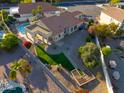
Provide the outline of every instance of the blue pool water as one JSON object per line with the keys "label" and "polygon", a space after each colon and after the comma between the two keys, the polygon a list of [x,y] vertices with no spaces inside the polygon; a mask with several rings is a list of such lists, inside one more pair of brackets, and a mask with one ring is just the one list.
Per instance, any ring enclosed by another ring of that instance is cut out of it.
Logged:
{"label": "blue pool water", "polygon": [[31,24],[27,22],[28,23],[24,23],[16,26],[17,30],[23,34],[25,34],[25,27]]}
{"label": "blue pool water", "polygon": [[14,88],[16,89],[9,89],[4,91],[3,93],[23,93],[22,89],[19,87]]}

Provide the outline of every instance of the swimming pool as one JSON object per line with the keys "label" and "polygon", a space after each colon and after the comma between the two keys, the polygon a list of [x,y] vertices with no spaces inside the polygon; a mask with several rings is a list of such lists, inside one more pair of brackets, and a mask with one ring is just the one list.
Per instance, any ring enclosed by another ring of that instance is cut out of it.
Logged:
{"label": "swimming pool", "polygon": [[31,24],[28,22],[26,23],[20,24],[16,26],[16,27],[19,33],[20,32],[23,34],[25,34],[25,27],[26,27]]}
{"label": "swimming pool", "polygon": [[15,87],[17,88],[5,90],[3,93],[24,93],[20,87]]}

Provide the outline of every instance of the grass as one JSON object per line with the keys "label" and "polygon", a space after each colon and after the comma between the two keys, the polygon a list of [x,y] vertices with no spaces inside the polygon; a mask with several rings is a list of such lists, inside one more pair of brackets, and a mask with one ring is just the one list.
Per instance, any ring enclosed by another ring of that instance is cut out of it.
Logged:
{"label": "grass", "polygon": [[43,63],[45,63],[53,65],[57,65],[61,64],[63,67],[69,71],[73,70],[75,68],[73,66],[67,58],[63,53],[61,53],[57,55],[51,55],[45,52],[42,45],[36,47],[37,54],[40,59]]}

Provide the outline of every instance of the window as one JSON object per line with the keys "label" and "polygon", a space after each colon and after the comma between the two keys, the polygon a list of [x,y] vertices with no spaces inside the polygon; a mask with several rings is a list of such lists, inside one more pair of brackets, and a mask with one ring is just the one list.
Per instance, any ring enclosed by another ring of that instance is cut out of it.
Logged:
{"label": "window", "polygon": [[78,29],[77,28],[77,24],[75,27],[74,25],[74,30]]}
{"label": "window", "polygon": [[73,31],[73,27],[72,26],[71,31]]}
{"label": "window", "polygon": [[61,35],[58,36],[61,37]]}

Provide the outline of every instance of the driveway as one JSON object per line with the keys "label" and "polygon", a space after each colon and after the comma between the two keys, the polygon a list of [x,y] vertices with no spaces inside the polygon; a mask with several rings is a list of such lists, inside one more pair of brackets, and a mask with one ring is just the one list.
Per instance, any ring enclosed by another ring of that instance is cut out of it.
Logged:
{"label": "driveway", "polygon": [[64,53],[70,60],[75,67],[83,70],[84,72],[86,70],[82,63],[82,61],[79,55],[78,50],[80,46],[85,44],[85,38],[87,37],[88,33],[85,31],[77,31],[75,32],[70,35],[65,36],[65,38],[61,40],[56,43],[57,46],[55,50],[53,47],[54,46],[49,46],[47,50],[48,53],[52,54],[57,53],[64,52]]}

